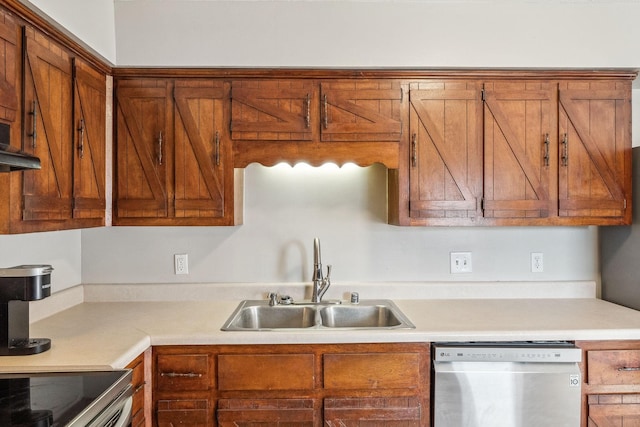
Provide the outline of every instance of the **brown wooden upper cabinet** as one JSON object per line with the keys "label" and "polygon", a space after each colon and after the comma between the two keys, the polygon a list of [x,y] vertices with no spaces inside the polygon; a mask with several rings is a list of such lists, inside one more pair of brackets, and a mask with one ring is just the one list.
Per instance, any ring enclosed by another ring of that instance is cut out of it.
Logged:
{"label": "brown wooden upper cabinet", "polygon": [[559,84],[559,216],[570,219],[593,218],[595,222],[618,219],[625,224],[631,224],[631,81],[569,81]]}
{"label": "brown wooden upper cabinet", "polygon": [[474,218],[480,215],[480,202],[482,194],[482,118],[481,83],[472,81],[431,81],[412,84],[410,90],[410,159],[409,170],[410,192],[410,216],[420,218],[439,218],[445,220],[464,218]]}
{"label": "brown wooden upper cabinet", "polygon": [[[6,84],[15,90],[15,100],[20,112],[12,117],[4,115],[11,125],[12,146],[38,157],[41,162],[41,169],[9,174],[5,179],[10,182],[8,191],[3,192],[0,231],[7,233],[18,233],[98,226],[104,225],[105,211],[105,177],[106,75],[73,55],[69,51],[33,27],[20,25],[4,14],[1,35],[5,49],[5,67],[1,72]],[[22,54],[22,62],[17,52],[20,47]],[[3,104],[4,112],[11,111]]]}
{"label": "brown wooden upper cabinet", "polygon": [[331,80],[295,79],[247,80],[232,81],[231,102],[231,136],[234,141],[234,162],[237,167],[243,167],[252,162],[272,165],[281,161],[289,162],[306,161],[313,164],[354,162],[365,166],[379,161],[392,169],[398,166],[398,144],[403,134],[404,94],[400,80],[373,79]]}
{"label": "brown wooden upper cabinet", "polygon": [[631,223],[631,169],[630,107],[631,85],[629,80],[584,80],[507,79],[483,81],[447,80],[412,83],[410,87],[410,137],[407,143],[408,191],[403,191],[403,174],[401,169],[395,177],[400,188],[397,194],[399,209],[391,205],[392,222],[408,225],[603,225]]}
{"label": "brown wooden upper cabinet", "polygon": [[117,102],[116,121],[116,184],[114,203],[114,225],[230,225],[234,223],[234,199],[232,151],[226,123],[225,104],[229,98],[229,84],[219,80],[198,80],[133,79],[118,81],[116,93]]}
{"label": "brown wooden upper cabinet", "polygon": [[403,91],[399,81],[379,80],[369,80],[364,82],[342,81],[321,83],[321,123],[320,127],[321,141],[378,141],[399,142],[402,135],[402,109]]}

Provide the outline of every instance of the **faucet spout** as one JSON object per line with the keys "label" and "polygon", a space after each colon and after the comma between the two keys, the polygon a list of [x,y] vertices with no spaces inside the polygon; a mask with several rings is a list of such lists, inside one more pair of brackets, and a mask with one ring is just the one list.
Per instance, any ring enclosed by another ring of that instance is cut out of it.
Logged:
{"label": "faucet spout", "polygon": [[323,278],[323,273],[321,259],[321,255],[320,242],[318,238],[314,238],[314,261],[312,283],[313,281],[313,287],[312,302],[317,303],[321,302],[323,296],[330,286],[331,265],[327,265],[327,276]]}

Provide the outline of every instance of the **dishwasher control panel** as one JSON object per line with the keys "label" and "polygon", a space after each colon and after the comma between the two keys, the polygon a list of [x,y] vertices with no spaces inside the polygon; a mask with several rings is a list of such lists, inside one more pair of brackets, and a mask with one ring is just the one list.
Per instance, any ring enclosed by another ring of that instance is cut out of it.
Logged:
{"label": "dishwasher control panel", "polygon": [[550,343],[544,342],[513,342],[509,343],[457,343],[433,344],[433,359],[437,362],[522,362],[533,363],[537,362],[558,363],[571,363],[580,362],[582,358],[582,351],[571,343],[557,342]]}

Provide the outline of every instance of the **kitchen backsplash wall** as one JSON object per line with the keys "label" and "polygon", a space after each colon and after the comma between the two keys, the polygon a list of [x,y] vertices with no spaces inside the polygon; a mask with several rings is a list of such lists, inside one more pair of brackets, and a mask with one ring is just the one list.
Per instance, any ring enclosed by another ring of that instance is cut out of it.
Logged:
{"label": "kitchen backsplash wall", "polygon": [[[318,168],[282,165],[270,168],[253,164],[245,169],[245,213],[243,225],[232,227],[175,227],[165,228],[117,227],[83,230],[82,235],[82,275],[84,283],[243,282],[305,282],[311,279],[313,237],[320,237],[323,265],[333,265],[332,277],[335,282],[344,281],[567,280],[597,280],[596,228],[592,227],[505,227],[440,228],[400,227],[386,224],[386,168],[380,165],[364,168],[348,165],[340,169],[331,165]],[[450,274],[450,251],[472,251],[472,274]],[[173,255],[188,253],[189,275],[174,275]],[[530,252],[544,252],[544,273],[531,273]]]}

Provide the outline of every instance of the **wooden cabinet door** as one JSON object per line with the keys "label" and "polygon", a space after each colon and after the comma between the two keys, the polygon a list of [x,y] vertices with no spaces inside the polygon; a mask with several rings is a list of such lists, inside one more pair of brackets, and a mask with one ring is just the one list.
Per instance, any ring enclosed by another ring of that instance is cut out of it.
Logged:
{"label": "wooden cabinet door", "polygon": [[378,398],[373,397],[369,398],[330,398],[324,400],[324,422],[327,427],[357,427],[369,425],[414,427],[420,427],[422,419],[420,401],[417,397],[382,397]]}
{"label": "wooden cabinet door", "polygon": [[484,157],[484,216],[491,218],[544,218],[557,215],[557,158],[556,154],[557,138],[557,120],[556,116],[557,94],[556,86],[549,81],[497,81],[484,84]]}
{"label": "wooden cabinet door", "polygon": [[592,395],[588,396],[588,414],[587,427],[629,427],[640,426],[640,395],[636,394],[604,394],[602,395]]}
{"label": "wooden cabinet door", "polygon": [[233,169],[231,157],[231,149],[224,122],[224,103],[228,97],[228,87],[221,81],[208,80],[200,82],[194,81],[177,81],[174,88],[175,116],[174,145],[174,184],[175,217],[182,218],[220,219],[225,217],[225,213],[230,211],[232,200]]}
{"label": "wooden cabinet door", "polygon": [[317,98],[316,91],[312,82],[305,80],[243,80],[232,82],[231,101],[231,135],[234,140],[305,141],[312,140],[312,99]]}
{"label": "wooden cabinet door", "polygon": [[[19,72],[18,65],[20,60],[18,50],[18,39],[19,29],[17,24],[13,17],[8,13],[0,10],[0,47],[2,54],[3,60],[0,64],[0,119],[9,122],[13,122],[17,117],[17,112],[19,107],[17,91]],[[13,138],[14,141],[19,141],[21,138]]]}
{"label": "wooden cabinet door", "polygon": [[106,161],[105,157],[106,141],[106,77],[80,60],[74,60],[74,111],[75,141],[73,177],[73,218],[82,219],[94,219],[98,221],[93,225],[103,225],[104,221],[106,204],[105,191],[105,169]]}
{"label": "wooden cabinet door", "polygon": [[72,124],[72,60],[67,52],[42,34],[31,28],[25,26],[24,91],[24,111],[23,126],[25,130],[23,149],[40,158],[42,169],[25,171],[23,182],[23,197],[24,203],[23,220],[46,220],[63,221],[71,218],[72,196],[72,141],[73,137]]}
{"label": "wooden cabinet door", "polygon": [[559,100],[560,104],[559,115],[560,152],[559,179],[559,215],[565,217],[618,217],[630,224],[631,170],[630,111],[631,82],[626,81],[575,81],[560,83]]}
{"label": "wooden cabinet door", "polygon": [[219,427],[251,427],[255,426],[300,427],[311,427],[319,425],[317,412],[314,408],[314,399],[222,399],[218,401],[217,419]]}
{"label": "wooden cabinet door", "polygon": [[402,108],[403,92],[399,81],[378,80],[352,81],[344,82],[321,82],[321,141],[384,141],[399,142],[402,134]]}
{"label": "wooden cabinet door", "polygon": [[210,427],[215,425],[213,411],[209,399],[163,399],[158,401],[156,411],[156,425],[159,427],[174,427],[178,426],[201,427]]}
{"label": "wooden cabinet door", "polygon": [[426,218],[447,218],[474,217],[479,214],[479,201],[482,187],[481,92],[479,83],[474,82],[435,81],[411,85],[410,93],[410,132],[411,136],[409,177],[410,183],[410,216]]}
{"label": "wooden cabinet door", "polygon": [[116,135],[116,187],[114,223],[118,223],[118,218],[164,218],[168,217],[167,172],[167,146],[170,135],[167,129],[171,107],[171,100],[169,94],[168,82],[164,80],[145,79],[141,80],[120,81],[117,88]]}

